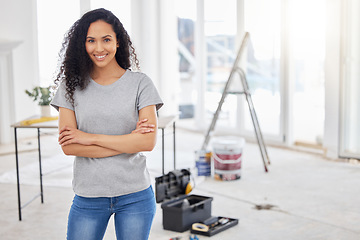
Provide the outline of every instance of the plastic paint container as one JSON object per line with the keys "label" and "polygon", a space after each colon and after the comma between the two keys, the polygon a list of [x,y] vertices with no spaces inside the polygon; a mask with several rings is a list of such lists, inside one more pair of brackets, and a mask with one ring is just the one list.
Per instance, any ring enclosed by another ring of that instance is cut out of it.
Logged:
{"label": "plastic paint container", "polygon": [[219,180],[222,180],[226,181],[240,179],[241,177],[241,170],[242,160],[243,148],[245,144],[245,139],[238,137],[227,136],[225,137],[218,137],[213,139],[212,146],[212,160],[214,172],[214,177]]}
{"label": "plastic paint container", "polygon": [[198,176],[211,176],[211,152],[200,151],[199,153],[196,153],[197,157],[196,163],[196,167],[198,171]]}

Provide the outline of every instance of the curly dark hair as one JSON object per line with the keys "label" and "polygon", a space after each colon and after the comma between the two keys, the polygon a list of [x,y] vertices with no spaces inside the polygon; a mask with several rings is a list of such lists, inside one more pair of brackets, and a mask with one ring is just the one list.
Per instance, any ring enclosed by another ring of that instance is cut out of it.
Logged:
{"label": "curly dark hair", "polygon": [[86,51],[85,45],[88,29],[91,23],[100,20],[102,20],[111,25],[116,34],[116,38],[119,44],[115,56],[117,63],[124,69],[129,69],[132,67],[135,69],[140,69],[136,53],[129,36],[119,19],[110,11],[100,8],[85,13],[80,19],[76,21],[65,35],[59,55],[60,59],[60,64],[59,71],[55,80],[54,81],[57,86],[59,82],[64,81],[66,85],[66,98],[74,105],[74,99],[73,97],[76,86],[83,90],[87,85],[89,81],[89,75],[93,67],[93,63]]}

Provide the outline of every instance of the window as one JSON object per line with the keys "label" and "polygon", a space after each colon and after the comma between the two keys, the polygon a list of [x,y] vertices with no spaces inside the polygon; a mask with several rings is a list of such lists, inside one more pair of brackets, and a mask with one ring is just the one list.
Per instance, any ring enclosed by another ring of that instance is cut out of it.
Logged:
{"label": "window", "polygon": [[[250,35],[250,39],[247,51],[246,73],[249,86],[261,129],[264,135],[270,135],[279,137],[282,133],[281,125],[282,121],[281,104],[281,68],[280,64],[281,58],[281,0],[270,1],[264,0],[250,0],[245,2],[245,29]],[[254,128],[249,114],[247,103],[243,102],[244,115],[243,119],[245,131],[252,132]]]}
{"label": "window", "polygon": [[289,39],[289,81],[292,81],[293,101],[292,111],[293,127],[293,136],[295,143],[302,143],[302,142],[321,145],[324,128],[325,105],[324,70],[325,49],[326,11],[326,4],[325,0],[311,1],[313,0],[302,0],[300,1],[289,1],[288,7]]}
{"label": "window", "polygon": [[195,112],[195,107],[197,100],[196,76],[195,49],[195,31],[196,9],[196,1],[190,0],[177,0],[175,3],[176,7],[178,23],[178,40],[179,64],[180,80],[179,103],[179,111],[181,112],[180,119],[190,119],[194,118]]}
{"label": "window", "polygon": [[[193,83],[203,79],[195,79],[194,56],[192,47],[187,47],[185,42],[181,43],[187,48],[187,56],[180,53],[180,71],[191,77],[187,89],[181,97],[188,100],[187,104],[199,103],[201,106],[194,110],[196,114],[205,114],[203,118],[196,119],[196,126],[204,126],[204,122],[209,124],[218,105],[226,82],[229,76],[238,48],[236,41],[238,31],[243,29],[251,35],[243,59],[247,59],[241,66],[245,72],[261,129],[265,139],[280,143],[292,143],[303,142],[314,144],[321,144],[324,128],[324,68],[325,48],[326,0],[313,1],[309,0],[245,0],[243,6],[236,6],[240,2],[233,0],[220,1],[210,0],[203,1],[199,0],[200,6],[204,5],[204,17],[196,22],[203,22],[204,28],[204,43],[206,47],[204,65],[206,64],[205,85]],[[220,132],[245,135],[250,137],[254,136],[254,130],[247,103],[242,95],[227,95],[216,125]],[[195,14],[189,20],[187,31],[191,34],[185,40],[193,42],[193,36],[199,34],[194,28]],[[193,13],[195,1],[180,1],[177,3]],[[244,26],[237,26],[238,21],[237,10],[242,8],[244,15]],[[236,75],[233,80],[233,85],[240,81]],[[196,101],[197,96],[204,96],[202,101]],[[195,56],[196,60],[202,56]]]}
{"label": "window", "polygon": [[[206,77],[205,102],[205,109],[206,119],[210,122],[217,108],[222,95],[225,84],[228,79],[230,73],[236,56],[237,49],[235,43],[237,32],[237,5],[235,0],[226,0],[222,1],[212,0],[206,0],[204,3],[204,11],[205,19],[204,23],[207,63]],[[237,126],[237,95],[227,95],[217,122],[217,126],[224,127],[231,127],[233,128]]]}

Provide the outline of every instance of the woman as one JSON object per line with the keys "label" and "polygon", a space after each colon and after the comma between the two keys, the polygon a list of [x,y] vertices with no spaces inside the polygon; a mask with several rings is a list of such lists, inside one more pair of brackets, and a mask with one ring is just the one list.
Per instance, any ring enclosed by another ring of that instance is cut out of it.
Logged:
{"label": "woman", "polygon": [[102,239],[106,230],[109,218],[113,213],[117,239],[148,239],[149,234],[156,207],[153,191],[151,187],[149,174],[146,167],[146,157],[139,152],[152,150],[156,142],[157,119],[156,112],[163,104],[159,95],[151,80],[143,73],[130,71],[131,64],[138,68],[138,61],[133,47],[129,37],[118,18],[109,11],[104,9],[97,9],[84,14],[70,29],[65,39],[62,50],[63,60],[60,67],[60,71],[55,81],[59,86],[56,94],[51,104],[59,111],[59,142],[65,155],[76,155],[74,163],[73,184],[75,195],[69,214],[67,238],[79,240]]}

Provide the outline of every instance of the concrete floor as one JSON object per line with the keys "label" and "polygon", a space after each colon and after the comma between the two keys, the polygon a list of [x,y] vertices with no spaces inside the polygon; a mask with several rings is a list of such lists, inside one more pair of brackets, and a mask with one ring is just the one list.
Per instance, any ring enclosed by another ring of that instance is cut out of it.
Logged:
{"label": "concrete floor", "polygon": [[[240,180],[225,182],[215,180],[212,178],[196,177],[196,186],[192,193],[212,197],[212,215],[239,218],[239,224],[210,238],[215,240],[240,239],[337,239],[351,240],[360,239],[360,164],[356,161],[351,162],[326,160],[319,155],[277,148],[268,147],[271,164],[268,173],[265,174],[258,146],[247,142],[244,148],[242,175]],[[14,149],[14,145],[0,145],[0,239],[9,240],[27,239],[36,240],[44,239],[49,240],[66,239],[67,214],[73,197],[71,186],[72,158],[64,156],[57,145],[55,132],[47,131],[42,136],[42,148],[44,181],[44,205],[37,199],[23,209],[23,220],[18,222],[17,198]],[[20,141],[21,192],[23,204],[39,192],[38,168],[36,146],[36,139],[28,138]],[[195,152],[201,145],[203,140],[202,135],[179,129],[177,129],[177,168],[194,168]],[[162,210],[159,204],[150,236],[151,240],[168,239],[179,236],[189,240],[189,231],[182,233],[163,230],[162,223]],[[161,143],[160,138],[154,151],[148,154],[148,167],[153,179],[161,174]],[[172,169],[172,144],[170,135],[166,135],[166,172]],[[115,239],[113,223],[111,219],[104,239]],[[257,210],[256,205],[271,205],[271,209]],[[209,239],[200,235],[198,239]]]}

